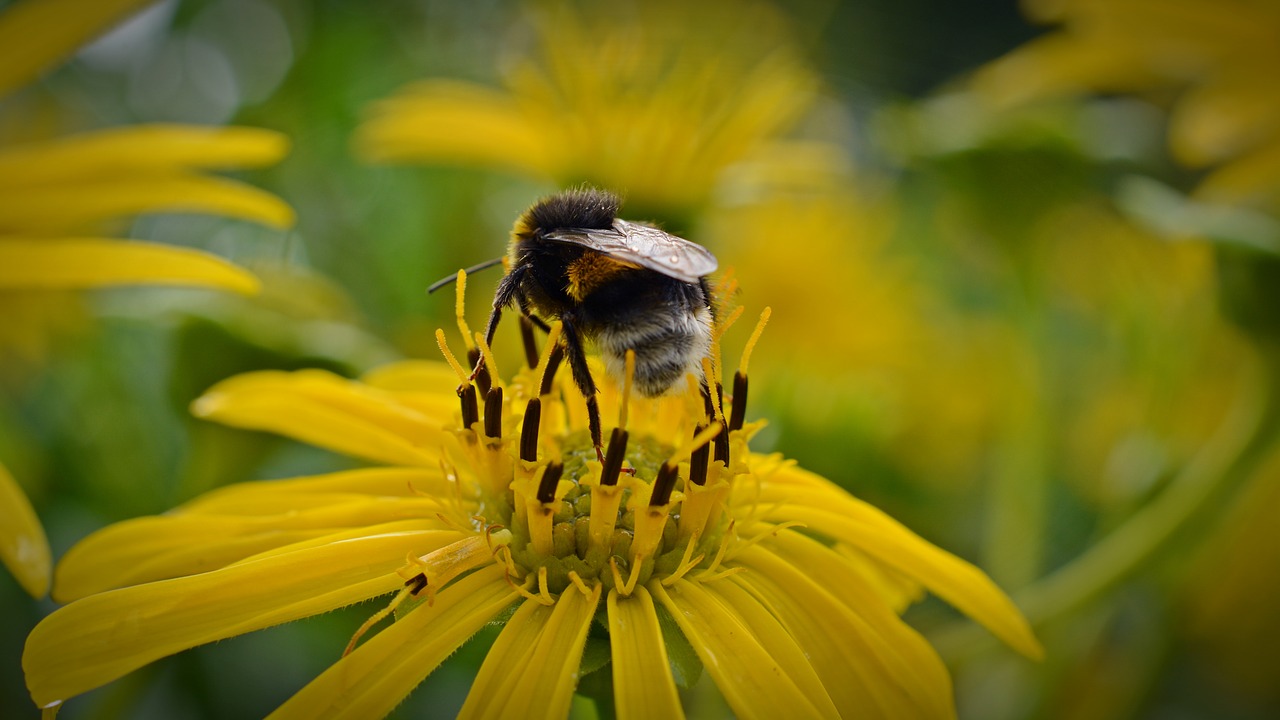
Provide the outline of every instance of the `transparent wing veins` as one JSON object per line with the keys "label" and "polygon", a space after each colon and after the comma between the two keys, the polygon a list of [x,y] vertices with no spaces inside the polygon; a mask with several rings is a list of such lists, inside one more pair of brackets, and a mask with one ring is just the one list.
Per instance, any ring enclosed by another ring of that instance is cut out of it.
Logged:
{"label": "transparent wing veins", "polygon": [[716,258],[702,246],[648,225],[616,219],[611,229],[564,229],[548,233],[545,237],[550,240],[579,245],[689,283],[696,283],[702,277],[716,271],[718,264]]}

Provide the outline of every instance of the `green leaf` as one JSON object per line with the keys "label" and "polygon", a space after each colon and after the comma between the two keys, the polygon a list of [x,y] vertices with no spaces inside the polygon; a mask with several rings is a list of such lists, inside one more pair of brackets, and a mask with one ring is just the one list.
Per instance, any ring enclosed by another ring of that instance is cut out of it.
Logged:
{"label": "green leaf", "polygon": [[690,689],[701,677],[703,666],[696,652],[667,610],[660,603],[655,603],[655,609],[666,647],[674,679],[678,687]]}
{"label": "green leaf", "polygon": [[593,635],[589,635],[586,642],[580,663],[579,676],[584,677],[606,666],[611,661],[611,646],[608,638]]}

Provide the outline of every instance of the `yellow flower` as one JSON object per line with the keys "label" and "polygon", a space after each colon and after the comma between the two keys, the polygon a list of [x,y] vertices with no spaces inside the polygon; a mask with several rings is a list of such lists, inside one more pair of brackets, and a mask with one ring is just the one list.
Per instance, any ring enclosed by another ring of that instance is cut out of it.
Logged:
{"label": "yellow flower", "polygon": [[92,3],[81,0],[20,0],[9,5],[0,17],[0,47],[5,48],[5,62],[0,65],[0,97],[36,79],[41,73],[59,62],[107,28],[155,0],[96,0]]}
{"label": "yellow flower", "polygon": [[1028,0],[1023,4],[1035,19],[1060,23],[1061,29],[1034,41],[980,70],[973,86],[984,96],[1003,107],[1039,98],[1072,96],[1087,92],[1177,94],[1170,115],[1169,144],[1176,159],[1193,168],[1214,168],[1198,189],[1206,199],[1271,205],[1280,204],[1280,97],[1269,69],[1280,65],[1280,7],[1266,0]]}
{"label": "yellow flower", "polygon": [[898,211],[887,198],[870,199],[850,188],[798,197],[772,197],[751,205],[712,213],[703,229],[708,236],[734,242],[736,276],[752,295],[774,298],[782,339],[759,350],[757,364],[766,371],[792,367],[798,355],[814,373],[780,373],[769,399],[787,411],[788,429],[822,432],[853,417],[862,432],[922,482],[953,487],[969,476],[994,421],[990,400],[1004,375],[990,371],[1007,350],[990,329],[962,318],[925,282],[923,269],[890,246]]}
{"label": "yellow flower", "polygon": [[254,293],[259,285],[252,275],[215,256],[189,249],[104,237],[86,231],[102,220],[148,212],[200,212],[254,220],[281,229],[293,223],[292,208],[275,196],[239,182],[200,174],[203,169],[259,166],[277,161],[287,149],[287,139],[275,132],[253,128],[145,125],[98,131],[13,147],[0,147],[0,290],[35,290],[96,287],[122,284],[159,283],[213,287]]}
{"label": "yellow flower", "polygon": [[[469,692],[462,716],[564,717],[568,713],[588,635],[608,639],[614,697],[619,717],[681,717],[670,656],[690,646],[735,712],[744,717],[814,716],[953,717],[950,677],[936,653],[897,613],[902,600],[928,588],[1028,657],[1042,652],[1021,614],[981,571],[921,539],[873,507],[780,457],[751,453],[747,442],[762,423],[744,423],[749,342],[727,407],[704,399],[693,380],[687,393],[647,400],[607,383],[599,399],[605,421],[616,419],[604,464],[598,463],[587,431],[585,403],[573,384],[556,379],[558,324],[541,353],[529,341],[526,366],[504,385],[482,373],[475,383],[445,349],[451,364],[411,361],[386,366],[355,382],[320,371],[248,373],[222,382],[193,404],[195,414],[235,426],[271,431],[389,466],[221,488],[164,515],[109,525],[70,550],[58,568],[54,595],[70,604],[49,616],[30,634],[23,662],[34,701],[54,706],[164,656],[202,644],[396,592],[391,604],[357,631],[344,656],[275,712],[274,717],[377,717],[387,713],[470,636],[492,621],[505,624]],[[361,644],[362,635],[394,609],[398,620]],[[493,369],[493,353],[482,345],[471,353]]]}
{"label": "yellow flower", "polygon": [[[765,3],[716,1],[700,3],[648,2],[631,5],[558,2],[539,4],[530,11],[535,48],[515,54],[504,66],[501,89],[462,81],[433,78],[411,85],[374,106],[356,141],[363,154],[374,161],[448,163],[504,169],[563,187],[583,182],[621,190],[633,210],[681,219],[712,201],[715,192],[742,191],[742,184],[810,185],[829,175],[842,152],[824,144],[783,138],[814,105],[817,80],[800,58],[783,16]],[[727,187],[731,171],[735,187]]]}
{"label": "yellow flower", "polygon": [[37,516],[28,499],[4,465],[0,463],[0,560],[18,580],[24,589],[34,597],[42,597],[48,592],[51,572],[51,553],[46,536]]}
{"label": "yellow flower", "polygon": [[[7,319],[0,331],[0,366],[15,361],[28,363],[42,355],[45,334],[63,306],[48,292],[124,284],[161,283],[222,288],[239,292],[255,292],[259,282],[249,273],[215,256],[188,249],[103,237],[92,230],[97,223],[107,219],[153,211],[200,211],[259,221],[276,228],[292,225],[293,211],[279,198],[241,183],[199,174],[201,169],[249,167],[276,162],[286,150],[287,140],[275,132],[246,128],[203,128],[172,126],[122,128],[0,148],[0,316]],[[75,0],[23,0],[0,12],[0,47],[5,48],[5,62],[0,65],[0,98],[31,80],[118,19],[146,3],[135,0],[106,0],[89,4]],[[48,543],[31,506],[7,470],[0,465],[0,558],[29,592],[39,597],[47,592],[51,565]],[[17,112],[22,106],[13,98],[6,111]]]}

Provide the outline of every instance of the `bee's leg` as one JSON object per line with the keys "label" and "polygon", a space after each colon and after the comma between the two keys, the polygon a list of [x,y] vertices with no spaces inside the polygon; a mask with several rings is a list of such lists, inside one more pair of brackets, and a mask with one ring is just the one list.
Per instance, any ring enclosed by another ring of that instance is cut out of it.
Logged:
{"label": "bee's leg", "polygon": [[[519,285],[525,272],[518,268],[502,278],[497,287],[490,316],[486,324],[485,337],[485,344],[491,347],[503,309],[510,306],[519,293]],[[484,369],[484,359],[482,354],[477,360],[470,379],[474,381]]]}
{"label": "bee's leg", "polygon": [[[486,343],[491,346],[501,317],[502,310],[510,306],[519,293],[519,283],[523,279],[524,271],[518,268],[502,278],[496,290],[491,313],[487,323],[485,335]],[[524,310],[522,302],[522,311]]]}
{"label": "bee's leg", "polygon": [[540,355],[534,334],[534,326],[529,315],[523,314],[520,317],[520,327],[522,342],[525,352],[525,356],[528,367],[532,370],[537,368]]}
{"label": "bee's leg", "polygon": [[586,400],[590,435],[599,461],[603,464],[604,458],[601,421],[597,398],[597,388],[590,373],[581,339],[573,319],[567,316],[562,316],[562,337],[567,356],[575,383]]}

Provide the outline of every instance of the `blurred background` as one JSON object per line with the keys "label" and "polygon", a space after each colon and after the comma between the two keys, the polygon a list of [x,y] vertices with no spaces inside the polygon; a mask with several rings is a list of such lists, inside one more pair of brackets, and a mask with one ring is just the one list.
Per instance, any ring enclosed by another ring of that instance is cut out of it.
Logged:
{"label": "blurred background", "polygon": [[[1268,718],[1280,716],[1280,464],[1275,441],[1280,297],[1280,7],[1269,0],[765,1],[661,2],[170,0],[149,4],[42,77],[0,100],[0,150],[72,132],[153,122],[259,126],[288,135],[293,149],[280,164],[233,175],[285,199],[298,213],[292,230],[201,214],[151,214],[112,221],[114,234],[209,250],[259,275],[264,290],[254,298],[195,289],[119,288],[83,293],[0,293],[0,459],[32,499],[56,556],[103,524],[165,510],[219,484],[349,468],[352,461],[276,438],[193,420],[186,405],[214,382],[244,370],[317,366],[352,375],[401,356],[435,358],[434,328],[452,326],[452,294],[425,295],[432,281],[503,252],[513,219],[540,195],[585,181],[621,191],[625,218],[654,221],[711,249],[736,279],[747,319],[771,305],[774,316],[752,361],[752,415],[770,422],[753,447],[789,455],[990,573],[1029,615],[1048,651],[1042,664],[1022,660],[933,601],[908,612],[952,667],[961,718]],[[331,663],[370,609],[358,607],[170,657],[67,706],[62,717],[241,717],[265,714]],[[0,574],[0,707],[5,717],[34,717],[19,662],[24,635],[55,606]],[[478,637],[397,711],[404,717],[452,717],[487,640]],[[482,323],[496,270],[471,280],[471,325]],[[499,356],[518,360],[513,323],[498,340]],[[748,333],[741,327],[725,341],[730,367]]]}

